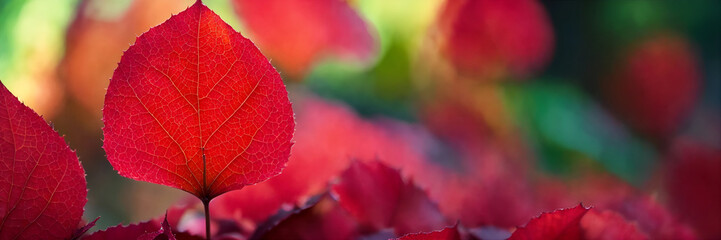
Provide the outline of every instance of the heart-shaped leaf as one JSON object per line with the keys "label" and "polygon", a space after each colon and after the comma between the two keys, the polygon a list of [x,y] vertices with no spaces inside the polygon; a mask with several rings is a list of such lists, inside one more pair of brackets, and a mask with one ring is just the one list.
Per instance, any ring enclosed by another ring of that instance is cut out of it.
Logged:
{"label": "heart-shaped leaf", "polygon": [[235,31],[218,16],[197,0],[193,6],[140,36],[124,54],[110,82],[105,99],[104,118],[104,145],[109,161],[120,174],[129,178],[175,187],[196,195],[202,200],[207,201],[223,193],[262,181],[278,174],[288,160],[294,128],[293,114],[285,87],[278,73],[252,42]]}
{"label": "heart-shaped leaf", "polygon": [[4,85],[0,83],[0,239],[68,239],[74,234],[82,215],[87,193],[85,174],[76,155],[65,142],[42,118],[12,95]]}

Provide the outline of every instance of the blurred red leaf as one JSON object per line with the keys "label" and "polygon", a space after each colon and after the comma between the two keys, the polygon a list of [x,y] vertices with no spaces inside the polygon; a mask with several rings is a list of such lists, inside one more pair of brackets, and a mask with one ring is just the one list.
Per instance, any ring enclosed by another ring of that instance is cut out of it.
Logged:
{"label": "blurred red leaf", "polygon": [[671,35],[659,35],[642,41],[629,52],[627,57],[621,64],[619,75],[608,84],[605,94],[612,106],[631,127],[642,134],[655,140],[664,140],[673,135],[680,126],[696,100],[701,78],[701,73],[698,67],[697,59],[686,40],[680,37]]}
{"label": "blurred red leaf", "polygon": [[582,230],[580,224],[581,220],[589,210],[581,205],[579,204],[577,207],[557,210],[550,213],[544,213],[537,217],[530,220],[525,227],[520,227],[513,233],[509,239],[513,240],[520,239],[578,239],[582,238]]}
{"label": "blurred red leaf", "polygon": [[20,102],[4,85],[0,83],[0,161],[0,217],[0,239],[68,239],[75,232],[81,219],[87,196],[85,173],[73,150],[71,150],[60,135],[32,110]]}
{"label": "blurred red leaf", "polygon": [[294,127],[293,113],[281,77],[255,46],[225,23],[221,18],[199,2],[144,34],[124,54],[108,88],[104,111],[104,145],[109,161],[120,174],[130,178],[179,188],[207,201],[223,193],[262,181],[279,173],[288,159]]}
{"label": "blurred red leaf", "polygon": [[627,220],[637,222],[641,229],[652,239],[696,239],[695,233],[687,226],[678,221],[678,219],[662,206],[655,201],[651,196],[640,196],[638,197],[626,199],[615,206],[611,208],[623,215]]}
{"label": "blurred red leaf", "polygon": [[689,140],[679,140],[673,145],[666,173],[665,183],[668,191],[670,205],[680,219],[689,222],[698,232],[700,237],[711,239],[721,238],[721,187],[721,151]]}
{"label": "blurred red leaf", "polygon": [[424,191],[418,188],[411,182],[404,182],[398,171],[390,168],[378,161],[373,161],[366,163],[355,161],[347,170],[342,173],[339,183],[333,186],[332,190],[338,197],[339,204],[356,218],[360,224],[366,226],[366,231],[373,232],[386,228],[393,228],[398,235],[440,228],[446,225],[446,221],[434,203],[430,201]]}
{"label": "blurred red leaf", "polygon": [[460,235],[456,226],[452,227],[448,227],[438,231],[418,233],[414,233],[408,234],[396,239],[401,240],[461,240]]}
{"label": "blurred red leaf", "polygon": [[599,211],[601,210],[591,209],[583,217],[580,223],[583,230],[584,236],[587,239],[596,239],[600,240],[605,239],[611,240],[616,239],[625,239],[629,240],[640,239],[648,239],[648,237],[641,231],[636,223],[627,221],[624,217],[617,213],[609,210]]}
{"label": "blurred red leaf", "polygon": [[308,197],[326,191],[330,180],[337,176],[350,165],[350,158],[364,160],[378,158],[393,167],[403,167],[404,171],[414,172],[420,162],[426,162],[422,152],[413,145],[407,133],[399,131],[410,126],[397,122],[393,128],[387,128],[377,122],[368,121],[359,117],[346,107],[338,104],[326,102],[313,97],[308,97],[294,104],[298,113],[297,128],[294,138],[296,143],[293,147],[290,159],[282,174],[267,181],[247,187],[240,191],[231,192],[216,199],[211,207],[211,215],[236,220],[242,222],[261,222],[276,212],[285,204],[292,206],[306,201]]}
{"label": "blurred red leaf", "polygon": [[277,62],[283,72],[295,77],[302,77],[314,61],[326,54],[331,53],[338,55],[352,57],[362,60],[370,58],[375,50],[375,45],[373,37],[369,31],[369,27],[359,15],[350,7],[346,1],[338,0],[287,0],[283,1],[275,0],[266,1],[244,0],[234,0],[233,2],[236,11],[253,34],[260,48],[272,59]]}
{"label": "blurred red leaf", "polygon": [[302,208],[276,216],[277,219],[271,219],[254,234],[250,239],[302,239],[311,240],[334,239],[353,239],[358,236],[357,228],[357,224],[353,218],[328,194],[322,194],[320,198]]}
{"label": "blurred red leaf", "polygon": [[448,0],[440,16],[440,27],[445,39],[443,50],[450,60],[460,71],[486,79],[497,80],[506,77],[525,77],[540,70],[549,61],[552,54],[554,39],[552,28],[547,15],[541,4],[534,0],[514,0],[506,1],[484,0]]}

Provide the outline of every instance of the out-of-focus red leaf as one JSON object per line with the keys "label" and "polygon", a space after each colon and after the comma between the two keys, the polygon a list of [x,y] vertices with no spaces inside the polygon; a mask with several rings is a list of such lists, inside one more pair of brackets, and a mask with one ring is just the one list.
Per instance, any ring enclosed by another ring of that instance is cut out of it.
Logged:
{"label": "out-of-focus red leaf", "polygon": [[540,211],[533,199],[537,198],[533,193],[525,172],[514,168],[508,164],[507,158],[496,150],[484,147],[476,147],[472,149],[466,149],[462,152],[460,166],[443,170],[436,166],[428,165],[423,175],[418,175],[418,185],[428,189],[431,199],[437,201],[443,213],[451,220],[459,219],[466,227],[474,227],[490,225],[500,227],[514,227],[522,224]]}
{"label": "out-of-focus red leaf", "polygon": [[191,7],[140,36],[134,45],[125,52],[110,82],[105,100],[104,117],[104,145],[109,161],[120,174],[130,178],[179,188],[207,201],[223,193],[265,180],[278,174],[288,160],[294,128],[293,112],[280,76],[255,46],[199,1]]}
{"label": "out-of-focus red leaf", "polygon": [[448,227],[438,231],[418,233],[414,233],[408,234],[396,239],[399,240],[461,240],[460,235],[456,226],[452,227]]}
{"label": "out-of-focus red leaf", "polygon": [[665,183],[671,208],[680,219],[689,223],[696,229],[700,237],[710,239],[721,238],[721,186],[721,151],[689,140],[679,140],[673,145],[666,172]]}
{"label": "out-of-focus red leaf", "polygon": [[392,131],[379,123],[361,119],[345,106],[323,101],[313,97],[309,97],[294,104],[297,111],[297,130],[294,138],[295,144],[287,167],[283,170],[283,174],[258,184],[247,187],[240,191],[231,192],[215,199],[210,215],[222,218],[233,219],[253,227],[251,223],[261,222],[276,212],[285,204],[291,206],[303,203],[310,196],[324,192],[332,179],[349,166],[351,158],[363,160],[380,158],[392,167],[403,167],[403,171],[414,172],[421,162],[427,162],[420,150],[415,147],[406,133],[397,131],[404,128],[411,128],[407,124],[395,123]]}
{"label": "out-of-focus red leaf", "polygon": [[350,7],[346,1],[332,0],[272,0],[266,1],[244,0],[233,0],[234,7],[239,16],[243,19],[245,24],[254,36],[255,41],[264,52],[279,65],[282,71],[294,77],[302,77],[312,64],[325,54],[331,53],[345,57],[350,57],[365,60],[369,59],[375,51],[375,43],[368,26],[360,16]]}
{"label": "out-of-focus red leaf", "polygon": [[621,64],[618,75],[607,86],[605,95],[612,107],[629,125],[642,134],[655,140],[662,141],[674,134],[685,118],[696,100],[701,77],[701,73],[698,67],[697,59],[686,40],[678,36],[669,35],[653,36],[641,42],[630,51],[627,57]]}
{"label": "out-of-focus red leaf", "polygon": [[61,79],[67,84],[68,90],[75,99],[85,108],[100,117],[108,81],[112,77],[113,71],[117,66],[124,49],[133,43],[136,37],[151,27],[160,24],[171,14],[177,14],[193,2],[189,0],[180,1],[134,0],[123,14],[115,18],[100,15],[104,11],[98,7],[103,0],[85,0],[79,3],[76,14],[68,29],[66,36],[65,54],[60,64],[58,71]]}
{"label": "out-of-focus red leaf", "polygon": [[573,208],[563,209],[548,213],[544,213],[537,217],[530,220],[525,227],[520,227],[513,233],[509,239],[513,240],[522,239],[579,239],[583,237],[580,222],[589,209],[579,205]]}
{"label": "out-of-focus red leaf", "polygon": [[696,235],[692,229],[678,221],[671,213],[649,196],[638,196],[640,197],[630,198],[620,203],[612,209],[623,215],[627,220],[637,222],[642,230],[652,239],[696,239]]}
{"label": "out-of-focus red leaf", "polygon": [[446,225],[446,221],[434,203],[430,201],[424,191],[420,190],[411,182],[404,182],[398,171],[390,168],[380,162],[376,161],[366,163],[355,161],[348,169],[342,173],[339,183],[333,186],[332,190],[338,197],[339,204],[356,218],[363,227],[362,231],[375,232],[385,228],[394,228],[396,235],[437,229]]}
{"label": "out-of-focus red leaf", "polygon": [[580,223],[583,230],[584,236],[587,239],[596,239],[600,240],[605,239],[611,240],[618,239],[625,239],[629,240],[640,239],[648,239],[648,237],[641,231],[636,223],[627,221],[624,217],[617,213],[609,210],[600,211],[596,209],[590,209],[583,217]]}
{"label": "out-of-focus red leaf", "polygon": [[400,203],[401,191],[405,184],[397,171],[386,166],[378,162],[362,163],[355,160],[347,170],[342,173],[339,183],[332,187],[333,192],[338,196],[338,201],[346,210],[357,218],[361,224],[367,225],[377,230],[390,226],[393,219],[395,210]]}
{"label": "out-of-focus red leaf", "polygon": [[259,227],[260,231],[258,231],[249,239],[304,239],[311,240],[334,239],[353,239],[358,236],[357,228],[357,224],[353,218],[328,194],[323,194],[317,202],[309,204],[302,209],[298,209],[276,219],[270,219],[266,226]]}
{"label": "out-of-focus red leaf", "polygon": [[539,71],[550,59],[553,50],[554,38],[550,21],[543,7],[536,0],[514,0],[506,1],[484,0],[448,0],[440,16],[439,23],[445,42],[442,47],[444,52],[457,69],[465,73],[485,79],[497,80],[507,77],[523,77]]}
{"label": "out-of-focus red leaf", "polygon": [[87,191],[84,171],[74,151],[70,149],[61,136],[56,132],[37,114],[18,100],[4,85],[0,83],[0,226],[0,239],[66,239],[71,237],[77,228],[81,219],[86,200]]}

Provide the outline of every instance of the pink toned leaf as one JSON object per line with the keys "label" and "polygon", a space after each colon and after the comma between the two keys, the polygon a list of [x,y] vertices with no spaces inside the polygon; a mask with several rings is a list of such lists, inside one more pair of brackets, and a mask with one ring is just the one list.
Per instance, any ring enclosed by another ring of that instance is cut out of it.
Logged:
{"label": "pink toned leaf", "polygon": [[356,58],[363,60],[368,59],[374,51],[374,41],[364,20],[350,7],[346,1],[330,0],[273,0],[267,1],[245,0],[234,0],[233,3],[236,11],[256,38],[261,49],[275,61],[277,61],[283,71],[295,77],[301,77],[314,62],[328,53]]}
{"label": "pink toned leaf", "polygon": [[621,215],[615,212],[608,210],[601,211],[594,209],[590,209],[583,217],[580,223],[586,239],[600,239],[598,240],[606,239],[610,240],[615,239],[626,239],[630,240],[639,239],[648,239],[648,237],[641,231],[636,223],[629,222]]}
{"label": "pink toned leaf", "polygon": [[525,227],[520,227],[513,233],[509,239],[513,240],[526,239],[578,239],[582,238],[582,230],[580,226],[581,218],[590,210],[579,204],[577,207],[559,210],[549,213],[544,213],[537,217],[530,220]]}
{"label": "pink toned leaf", "polygon": [[120,174],[129,178],[179,188],[205,200],[209,200],[223,193],[265,180],[278,174],[288,160],[294,128],[293,114],[285,87],[277,72],[253,44],[198,1],[191,7],[138,37],[135,44],[125,52],[110,82],[105,99],[104,118],[104,145],[109,161]]}
{"label": "pink toned leaf", "polygon": [[42,118],[12,95],[4,85],[0,83],[0,239],[66,239],[72,236],[81,219],[87,194],[85,174],[76,155],[59,135]]}

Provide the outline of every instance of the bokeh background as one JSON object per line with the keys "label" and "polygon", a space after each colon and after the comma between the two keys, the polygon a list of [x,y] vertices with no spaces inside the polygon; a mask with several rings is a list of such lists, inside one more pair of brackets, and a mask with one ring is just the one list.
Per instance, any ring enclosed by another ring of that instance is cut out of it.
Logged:
{"label": "bokeh background", "polygon": [[[721,237],[721,112],[721,1],[566,1],[416,0],[283,1],[205,0],[206,5],[259,47],[283,76],[296,112],[297,128],[288,174],[302,180],[312,175],[333,176],[346,167],[350,159],[381,159],[416,181],[446,214],[470,225],[518,226],[539,213],[584,202],[587,206],[621,205],[632,211],[639,202],[652,201],[678,225],[686,226],[700,237]],[[0,0],[0,79],[20,100],[50,121],[77,153],[86,171],[89,191],[86,218],[102,216],[97,228],[145,220],[161,215],[172,204],[189,196],[185,192],[119,177],[107,161],[102,146],[102,109],[105,89],[122,54],[140,34],[190,6],[191,0]],[[319,183],[299,182],[304,194],[318,193],[328,179],[310,179]]]}

